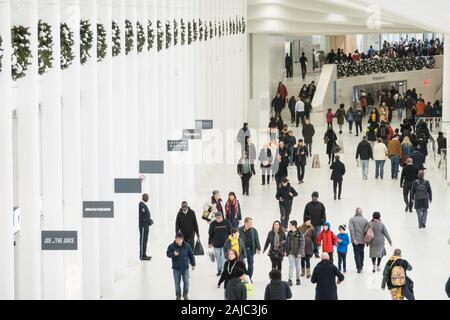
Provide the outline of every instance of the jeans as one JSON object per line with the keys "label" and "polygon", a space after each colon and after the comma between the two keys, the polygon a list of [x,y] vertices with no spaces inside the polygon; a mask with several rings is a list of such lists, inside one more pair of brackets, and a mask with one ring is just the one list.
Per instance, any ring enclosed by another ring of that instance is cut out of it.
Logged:
{"label": "jeans", "polygon": [[357,270],[362,270],[364,265],[364,255],[365,245],[363,244],[356,244],[358,245],[353,244],[354,256]]}
{"label": "jeans", "polygon": [[291,165],[294,161],[294,147],[290,147],[289,150],[289,162]]}
{"label": "jeans", "polygon": [[351,132],[353,128],[353,121],[348,121],[349,127],[349,131]]}
{"label": "jeans", "polygon": [[403,195],[405,204],[407,205],[410,211],[412,210],[413,206],[413,202],[411,198],[411,192],[412,182],[404,182],[403,189]]}
{"label": "jeans", "polygon": [[289,262],[289,280],[292,280],[294,269],[295,267],[296,275],[296,279],[299,280],[301,272],[300,271],[300,264],[301,258],[297,257],[294,256],[294,255],[290,255],[288,256]]}
{"label": "jeans", "polygon": [[379,176],[380,177],[383,179],[384,175],[384,170],[385,160],[376,160],[375,162],[376,168],[376,172],[375,176],[377,180]]}
{"label": "jeans", "polygon": [[243,194],[249,194],[249,180],[250,182],[251,174],[249,173],[247,174],[243,174],[241,177],[242,184]]}
{"label": "jeans", "polygon": [[390,160],[391,160],[391,177],[394,178],[398,178],[399,167],[400,161],[400,157],[398,156],[392,156]]}
{"label": "jeans", "polygon": [[299,127],[300,119],[302,124],[303,125],[305,117],[305,112],[296,112],[296,127]]}
{"label": "jeans", "polygon": [[362,169],[363,177],[366,178],[368,177],[369,166],[370,160],[361,160]]}
{"label": "jeans", "polygon": [[308,256],[308,255],[303,258],[301,258],[301,265],[302,269],[305,268],[310,269],[310,260],[311,256]]}
{"label": "jeans", "polygon": [[[338,252],[338,268],[341,272],[342,269],[345,273],[346,271],[346,259],[347,253],[344,253]],[[343,269],[340,268],[343,267]]]}
{"label": "jeans", "polygon": [[291,110],[290,108],[291,118],[291,124],[294,124],[296,120],[296,114],[295,110]]}
{"label": "jeans", "polygon": [[216,260],[217,265],[217,269],[218,273],[222,273],[224,267],[225,261],[224,251],[223,248],[214,248],[214,253]]}
{"label": "jeans", "polygon": [[341,198],[342,186],[342,184],[343,180],[341,179],[339,180],[333,180],[333,187],[334,195],[336,195],[338,190],[338,197]]}
{"label": "jeans", "polygon": [[[313,253],[316,255],[318,255],[318,248],[316,239],[314,239],[313,244]],[[322,229],[322,228],[321,224],[320,226],[314,226],[315,233],[316,237],[319,235]]]}
{"label": "jeans", "polygon": [[248,265],[247,270],[248,275],[250,279],[252,278],[254,269],[254,254],[252,249],[250,248],[246,248],[247,262]]}
{"label": "jeans", "polygon": [[183,290],[183,295],[187,295],[189,291],[189,268],[183,271],[173,269],[174,282],[175,284],[176,295],[177,297],[181,297],[181,280],[183,280],[183,285],[184,283]]}
{"label": "jeans", "polygon": [[297,175],[299,183],[301,181],[303,181],[305,173],[305,165],[303,165],[296,163],[297,171]]}
{"label": "jeans", "polygon": [[420,209],[416,209],[418,220],[419,227],[420,226],[426,226],[427,221],[427,217],[428,209],[426,208],[422,208]]}
{"label": "jeans", "polygon": [[359,135],[360,131],[361,133],[363,132],[362,125],[362,121],[355,121],[356,129],[356,135]]}
{"label": "jeans", "polygon": [[287,229],[288,228],[289,218],[290,215],[292,210],[292,202],[288,202],[282,201],[284,202],[279,202],[280,214],[281,218],[280,219],[282,227]]}
{"label": "jeans", "polygon": [[307,68],[305,64],[304,66],[302,63],[301,67],[302,75],[302,79],[306,79],[305,78],[307,72]]}

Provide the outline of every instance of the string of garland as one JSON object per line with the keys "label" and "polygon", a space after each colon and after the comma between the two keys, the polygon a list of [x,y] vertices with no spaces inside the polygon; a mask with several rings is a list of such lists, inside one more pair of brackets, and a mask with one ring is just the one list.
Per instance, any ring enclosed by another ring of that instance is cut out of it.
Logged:
{"label": "string of garland", "polygon": [[223,37],[222,36],[222,31],[223,29],[222,22],[219,22],[218,32],[219,34],[219,38]]}
{"label": "string of garland", "polygon": [[51,26],[47,23],[40,20],[38,22],[38,69],[39,75],[43,74],[53,67],[53,63],[54,59],[53,54],[53,44],[52,30]]}
{"label": "string of garland", "polygon": [[197,23],[194,19],[193,24],[193,42],[197,41],[198,39],[198,28]]}
{"label": "string of garland", "polygon": [[150,20],[148,20],[147,29],[147,48],[149,52],[153,47],[154,45],[154,40],[155,36],[154,34],[154,30],[152,26],[152,21]]}
{"label": "string of garland", "polygon": [[91,29],[91,25],[89,21],[87,20],[81,20],[80,25],[80,61],[83,66],[88,60],[91,56],[90,51],[92,49],[93,45],[94,35],[92,30]]}
{"label": "string of garland", "polygon": [[160,20],[157,20],[157,50],[158,52],[162,50],[163,46],[163,43],[164,33],[162,29],[162,24]]}
{"label": "string of garland", "polygon": [[170,26],[170,21],[166,21],[165,26],[165,35],[166,39],[165,46],[167,50],[170,46],[172,41],[172,36]]}
{"label": "string of garland", "polygon": [[217,21],[214,21],[214,36],[217,37],[218,35],[218,30]]}
{"label": "string of garland", "polygon": [[75,44],[74,34],[66,23],[61,23],[60,26],[60,55],[61,55],[60,60],[60,64],[61,70],[65,70],[69,68],[72,64],[75,57],[74,49],[73,48]]}
{"label": "string of garland", "polygon": [[176,19],[174,19],[173,22],[173,33],[174,45],[176,46],[178,43],[179,32],[178,27],[178,23]]}
{"label": "string of garland", "polygon": [[13,26],[11,32],[11,36],[12,48],[13,52],[11,57],[12,69],[12,77],[14,81],[16,81],[24,77],[28,68],[31,64],[32,54],[30,47],[30,41],[31,35],[28,27],[18,26]]}
{"label": "string of garland", "polygon": [[209,27],[210,33],[209,31],[210,38],[211,40],[214,36],[214,32],[213,25],[212,21],[209,21]]}
{"label": "string of garland", "polygon": [[0,72],[2,72],[2,67],[3,53],[1,53],[5,50],[2,48],[2,44],[3,40],[1,36],[0,37]]}
{"label": "string of garland", "polygon": [[181,19],[180,27],[181,31],[181,39],[180,37],[181,46],[184,46],[186,41],[186,27],[185,23],[183,19]]}
{"label": "string of garland", "polygon": [[103,24],[99,23],[97,23],[97,61],[100,62],[104,59],[106,58],[107,54],[108,45],[107,44],[107,33]]}
{"label": "string of garland", "polygon": [[188,21],[188,44],[189,46],[192,42],[192,26],[191,21]]}
{"label": "string of garland", "polygon": [[126,20],[125,23],[125,52],[127,56],[134,48],[134,32],[133,25],[130,20]]}
{"label": "string of garland", "polygon": [[246,30],[246,22],[244,17],[242,17],[242,34],[245,34]]}
{"label": "string of garland", "polygon": [[208,22],[205,21],[204,32],[204,39],[206,42],[209,38],[209,35]]}
{"label": "string of garland", "polygon": [[[198,28],[199,35],[198,37],[199,41],[203,41],[204,35],[204,30],[203,23],[201,19],[199,19],[198,27],[199,29]],[[206,41],[206,36],[205,39]]]}
{"label": "string of garland", "polygon": [[138,53],[141,53],[143,50],[146,43],[146,38],[143,25],[139,22],[137,22],[137,49]]}
{"label": "string of garland", "polygon": [[116,22],[114,21],[112,21],[112,56],[114,57],[118,56],[121,52],[121,32],[120,28]]}

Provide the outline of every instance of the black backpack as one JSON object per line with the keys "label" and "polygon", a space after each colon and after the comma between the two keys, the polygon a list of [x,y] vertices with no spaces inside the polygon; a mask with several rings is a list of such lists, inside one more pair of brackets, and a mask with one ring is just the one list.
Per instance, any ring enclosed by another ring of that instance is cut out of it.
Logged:
{"label": "black backpack", "polygon": [[415,180],[417,181],[417,184],[415,192],[415,200],[427,200],[428,198],[428,192],[426,182],[425,180],[422,184],[419,180]]}

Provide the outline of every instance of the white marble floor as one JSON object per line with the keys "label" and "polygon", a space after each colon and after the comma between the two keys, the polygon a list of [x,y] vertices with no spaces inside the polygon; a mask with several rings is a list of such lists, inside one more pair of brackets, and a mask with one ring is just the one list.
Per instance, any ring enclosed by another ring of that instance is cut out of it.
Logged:
{"label": "white marble floor", "polygon": [[[368,181],[364,181],[354,159],[358,138],[349,135],[347,130],[339,138],[343,140],[345,148],[343,160],[347,168],[343,189],[343,201],[333,201],[332,186],[323,142],[324,127],[318,127],[312,153],[320,153],[322,167],[313,170],[309,161],[305,181],[301,186],[296,184],[296,169],[290,169],[289,174],[299,195],[295,200],[291,219],[302,221],[304,207],[313,191],[319,191],[321,200],[327,208],[327,216],[335,233],[339,224],[347,223],[353,215],[356,207],[361,206],[367,219],[376,211],[380,211],[384,222],[393,240],[393,248],[386,244],[389,257],[395,248],[401,248],[406,259],[412,264],[414,270],[408,274],[415,282],[416,299],[446,299],[444,287],[450,273],[450,249],[449,245],[450,215],[449,189],[444,180],[442,172],[438,170],[432,158],[428,159],[426,177],[431,181],[434,197],[429,216],[429,222],[426,230],[418,230],[416,214],[405,214],[399,181],[390,180],[390,162],[385,163],[386,178],[382,180],[374,180],[375,162],[370,163],[370,177]],[[142,262],[129,268],[124,279],[116,282],[113,294],[102,297],[106,299],[175,299],[170,260],[165,255],[166,248],[173,240],[174,225],[152,227],[149,242],[150,254],[153,258],[151,262]],[[254,225],[259,232],[261,242],[264,242],[274,220],[279,219],[278,203],[275,199],[275,185],[261,186],[259,175],[251,180],[250,197],[240,197],[243,215],[254,217]],[[382,273],[372,274],[366,249],[365,271],[361,274],[356,273],[352,250],[349,246],[348,269],[345,280],[338,289],[340,299],[389,299],[389,293],[380,289]],[[231,191],[241,194],[240,180],[235,171],[235,166],[217,166],[208,179],[199,184],[196,199],[187,199],[193,209],[197,212],[203,244],[206,248],[207,232],[207,224],[200,219],[201,207],[209,199],[211,190],[219,189],[224,197]],[[223,289],[217,289],[216,266],[205,257],[197,257],[197,269],[191,273],[190,299],[223,299]],[[262,299],[270,270],[270,261],[266,255],[255,256],[254,296],[249,299]],[[302,300],[314,299],[315,286],[304,278],[302,285],[293,287],[293,299]],[[286,259],[283,264],[283,277],[286,281],[288,270],[288,263]],[[175,222],[176,212],[166,212]],[[299,130],[295,130],[297,139],[301,136]],[[314,259],[313,266],[318,262]]]}

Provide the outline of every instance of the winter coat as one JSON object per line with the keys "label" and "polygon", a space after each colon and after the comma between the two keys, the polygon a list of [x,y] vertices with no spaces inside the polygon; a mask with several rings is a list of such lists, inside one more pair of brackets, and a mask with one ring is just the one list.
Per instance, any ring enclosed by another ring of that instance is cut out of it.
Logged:
{"label": "winter coat", "polygon": [[445,289],[446,292],[448,297],[450,298],[450,276],[446,284]]}
{"label": "winter coat", "polygon": [[[272,151],[268,148],[266,149],[262,149],[260,152],[260,154],[258,160],[262,163],[260,164],[261,168],[270,168],[273,162]],[[267,162],[267,164],[263,166],[263,162]]]}
{"label": "winter coat", "polygon": [[356,153],[356,159],[360,158],[362,160],[368,160],[373,159],[373,153],[371,145],[370,146],[369,142],[362,140],[358,145]]}
{"label": "winter coat", "polygon": [[286,253],[289,255],[293,255],[296,257],[301,257],[301,258],[305,257],[305,241],[302,233],[298,228],[295,232],[289,231],[287,237],[287,244]]}
{"label": "winter coat", "polygon": [[224,220],[220,223],[217,223],[214,219],[209,226],[209,235],[208,244],[210,244],[215,248],[223,248],[225,243],[225,242],[230,234],[232,228],[230,223],[228,220]]}
{"label": "winter coat", "polygon": [[294,160],[297,166],[298,165],[306,165],[309,152],[308,147],[305,145],[301,146],[297,146],[295,149],[294,156]]}
{"label": "winter coat", "polygon": [[412,157],[413,163],[415,166],[419,168],[419,170],[423,170],[424,168],[424,166],[423,166],[426,160],[426,159],[425,155],[421,152],[419,151],[415,151]]}
{"label": "winter coat", "polygon": [[[257,252],[255,251],[260,251],[261,249],[258,232],[257,231],[254,227],[250,229],[252,245],[251,250],[252,248],[252,253],[254,254]],[[241,238],[244,242],[244,246],[245,244],[246,234],[244,225],[243,226],[239,228],[240,236],[240,240]]]}
{"label": "winter coat", "polygon": [[328,154],[332,154],[332,151],[333,147],[337,140],[337,137],[334,131],[332,130],[328,130],[325,134],[324,139],[325,141],[328,140],[327,144],[326,153]]}
{"label": "winter coat", "polygon": [[198,237],[199,235],[199,230],[195,213],[191,208],[188,208],[188,210],[186,214],[183,213],[182,209],[178,212],[176,220],[176,228],[175,233],[181,232],[185,235],[196,233]]}
{"label": "winter coat", "polygon": [[[241,128],[238,133],[237,140],[237,142],[243,146],[245,145],[245,141],[246,137],[251,137],[251,134],[249,129],[244,130],[244,128]],[[243,149],[242,151],[244,151]]]}
{"label": "winter coat", "polygon": [[269,257],[277,257],[282,260],[283,259],[286,247],[287,238],[285,233],[281,231],[279,234],[279,242],[280,240],[279,250],[274,250],[275,231],[271,230],[268,234],[263,251],[265,252],[269,247],[269,251],[268,253]]}
{"label": "winter coat", "polygon": [[366,234],[369,228],[372,227],[374,234],[374,238],[369,242],[370,250],[370,258],[381,258],[386,255],[385,244],[385,238],[387,239],[390,245],[392,245],[392,242],[388,232],[384,224],[379,220],[374,220],[369,223],[363,233]]}
{"label": "winter coat", "polygon": [[[237,171],[238,175],[243,175],[243,169],[246,159],[241,159],[238,164],[237,167]],[[251,161],[247,161],[249,162],[247,163],[249,167],[249,173],[251,176],[256,175],[256,173],[254,165]]]}
{"label": "winter coat", "polygon": [[333,122],[334,114],[331,112],[327,112],[326,117],[326,119],[327,123],[331,123]]}
{"label": "winter coat", "polygon": [[[166,253],[167,257],[172,259],[172,269],[177,270],[183,272],[188,269],[190,263],[194,267],[196,264],[195,259],[192,248],[188,242],[184,241],[181,247],[174,242],[168,247]],[[174,253],[176,251],[180,254],[177,256],[175,256]]]}
{"label": "winter coat", "polygon": [[[247,257],[247,256],[245,248],[245,244],[243,239],[239,238],[238,240],[239,246],[239,250],[238,255],[239,253],[239,259],[243,260],[248,258]],[[230,249],[232,249],[232,246],[230,238],[231,238],[231,234],[228,239],[225,241],[223,249],[225,258],[227,259],[227,254]]]}
{"label": "winter coat", "polygon": [[311,224],[314,226],[322,226],[322,225],[326,220],[326,212],[325,207],[321,202],[317,201],[318,202],[310,201],[305,207],[304,214],[304,218],[308,215],[311,219]]}
{"label": "winter coat", "polygon": [[357,242],[357,244],[365,244],[364,239],[366,231],[366,229],[369,223],[362,215],[356,214],[355,215],[355,216],[350,219],[349,224],[349,229],[352,243]]}
{"label": "winter coat", "polygon": [[388,145],[388,155],[390,159],[393,156],[397,156],[401,158],[402,156],[402,147],[399,140],[391,140]]}
{"label": "winter coat", "polygon": [[406,275],[406,271],[410,271],[412,270],[412,266],[405,260],[397,256],[392,256],[387,262],[383,271],[382,289],[383,289],[387,286],[389,290],[390,290],[397,287],[392,284],[391,278],[392,272],[392,271],[395,266],[401,266],[405,271],[405,277]]}
{"label": "winter coat", "polygon": [[[236,198],[235,201],[234,206],[229,199],[225,205],[225,207],[226,219],[230,221],[232,228],[237,228],[239,227],[239,223],[242,219],[242,216],[241,209],[239,201]],[[233,206],[234,208],[233,212],[232,210]]]}
{"label": "winter coat", "polygon": [[441,151],[442,149],[446,149],[447,147],[447,139],[443,136],[439,136],[441,137],[438,137],[436,141],[437,141],[438,149],[438,154],[441,155]]}
{"label": "winter coat", "polygon": [[373,141],[371,142],[377,141],[378,129],[379,128],[375,126],[371,126],[366,129],[366,133],[368,141]]}
{"label": "winter coat", "polygon": [[388,149],[384,143],[376,143],[373,149],[373,157],[375,161],[382,161],[387,160]]}
{"label": "winter coat", "polygon": [[292,293],[290,288],[286,282],[279,280],[271,280],[271,281],[266,287],[265,291],[264,300],[277,300],[282,301],[287,300],[292,298]]}
{"label": "winter coat", "polygon": [[275,97],[272,101],[272,106],[276,112],[281,112],[285,105],[285,99],[283,99],[280,95],[279,99],[278,97]]}
{"label": "winter coat", "polygon": [[356,110],[354,114],[354,118],[355,122],[362,122],[362,121],[364,114],[363,110]]}
{"label": "winter coat", "polygon": [[403,166],[400,183],[402,187],[406,182],[411,183],[418,179],[418,174],[419,170],[415,165],[411,164],[412,165],[406,165],[404,168]]}
{"label": "winter coat", "polygon": [[[289,183],[288,184],[285,188],[283,184],[278,190],[276,194],[276,199],[279,200],[280,204],[285,205],[287,206],[292,205],[293,199],[293,198],[298,196],[298,194],[294,188],[293,189]],[[293,196],[289,195],[289,193],[293,193]]]}
{"label": "winter coat", "polygon": [[346,112],[345,109],[341,108],[339,108],[336,112],[334,116],[336,118],[337,118],[338,125],[343,125],[345,122],[345,116]]}
{"label": "winter coat", "polygon": [[236,301],[243,300],[247,300],[247,290],[245,285],[241,282],[240,278],[234,278],[230,280],[229,279],[225,293],[227,300]]}
{"label": "winter coat", "polygon": [[415,200],[415,195],[417,191],[419,184],[425,184],[425,185],[427,189],[427,199],[421,200],[416,200],[415,203],[415,209],[427,209],[429,208],[429,204],[432,200],[432,191],[431,186],[429,181],[424,179],[417,179],[412,183],[411,190],[411,198]]}
{"label": "winter coat", "polygon": [[280,94],[281,97],[285,99],[287,98],[288,94],[288,92],[286,87],[284,84],[280,86],[279,85],[277,93]]}
{"label": "winter coat", "polygon": [[145,202],[141,201],[139,204],[139,229],[141,229],[150,225],[151,221],[151,216],[148,207]]}
{"label": "winter coat", "polygon": [[318,246],[322,246],[322,252],[331,253],[334,251],[334,246],[338,244],[338,239],[334,233],[335,232],[331,231],[330,225],[331,224],[327,223],[329,227],[329,231],[322,230],[318,236],[317,239],[317,244]]}
{"label": "winter coat", "polygon": [[338,300],[336,277],[340,282],[344,281],[344,276],[338,269],[334,264],[329,261],[320,261],[314,269],[311,280],[312,284],[317,284],[316,289],[315,300]]}
{"label": "winter coat", "polygon": [[302,233],[304,237],[305,243],[305,256],[307,256],[312,257],[313,253],[314,243],[315,240],[316,242],[316,236],[314,227],[312,225],[308,226],[305,223],[299,228]]}
{"label": "winter coat", "polygon": [[348,245],[350,244],[350,240],[348,234],[346,233],[340,233],[337,235],[338,241],[337,252],[340,253],[347,253],[348,251]]}
{"label": "winter coat", "polygon": [[288,149],[292,148],[290,147],[295,147],[295,146],[297,142],[296,138],[295,136],[291,136],[287,135],[287,137],[286,135],[284,139],[285,147]]}
{"label": "winter coat", "polygon": [[291,98],[288,103],[290,111],[293,112],[295,112],[295,106],[297,102],[295,98]]}
{"label": "winter coat", "polygon": [[355,114],[354,111],[349,111],[351,110],[347,111],[346,115],[345,117],[348,122],[353,122],[355,118]]}
{"label": "winter coat", "polygon": [[312,142],[313,137],[315,134],[315,130],[313,125],[311,124],[306,124],[308,125],[304,125],[302,130],[302,134],[304,138],[304,142],[307,144],[313,143]]}
{"label": "winter coat", "polygon": [[345,176],[346,170],[345,165],[339,160],[336,160],[330,167],[331,171],[332,169],[331,180],[336,181],[342,181],[343,179],[344,174]]}
{"label": "winter coat", "polygon": [[223,271],[219,280],[218,284],[219,286],[224,282],[224,287],[226,290],[229,281],[234,278],[236,278],[237,269],[243,269],[247,275],[247,271],[245,263],[241,260],[238,260],[234,259],[236,260],[230,262],[229,260],[226,261],[224,265]]}

